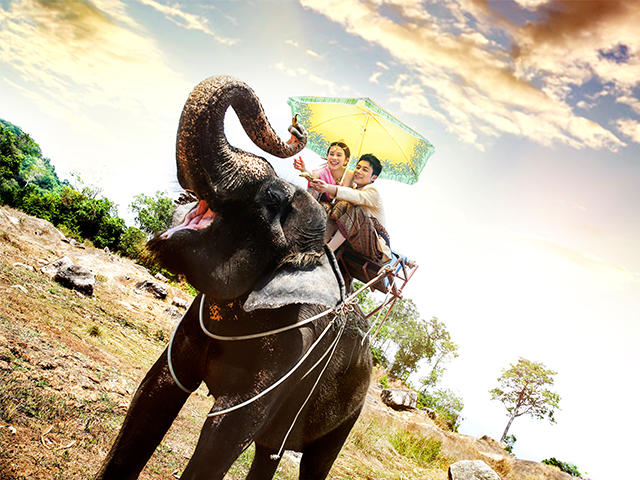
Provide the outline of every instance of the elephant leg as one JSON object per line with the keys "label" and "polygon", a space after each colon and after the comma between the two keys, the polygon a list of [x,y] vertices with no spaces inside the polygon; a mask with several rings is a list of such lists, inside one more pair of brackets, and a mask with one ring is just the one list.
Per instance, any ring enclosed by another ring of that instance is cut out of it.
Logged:
{"label": "elephant leg", "polygon": [[136,479],[176,417],[189,395],[176,386],[170,375],[165,351],[159,358],[143,380],[135,394],[120,431],[96,478],[100,480],[115,479]]}
{"label": "elephant leg", "polygon": [[256,444],[255,453],[251,467],[246,480],[271,480],[275,473],[280,462],[280,459],[271,459],[271,455],[277,453],[277,451]]}
{"label": "elephant leg", "polygon": [[[203,427],[195,450],[185,470],[180,478],[184,480],[221,480],[238,456],[253,442],[254,438],[269,416],[268,410],[262,405],[254,404],[245,408],[219,416],[207,418]],[[220,410],[232,406],[238,402],[222,398],[216,400],[216,405]]]}
{"label": "elephant leg", "polygon": [[360,411],[357,412],[335,429],[305,446],[300,465],[300,469],[299,480],[324,480],[328,475],[331,468],[359,415]]}

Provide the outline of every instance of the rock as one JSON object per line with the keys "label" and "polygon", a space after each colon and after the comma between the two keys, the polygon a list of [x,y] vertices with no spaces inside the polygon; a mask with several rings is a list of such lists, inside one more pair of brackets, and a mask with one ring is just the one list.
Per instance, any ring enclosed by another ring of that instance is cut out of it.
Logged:
{"label": "rock", "polygon": [[166,283],[168,282],[168,279],[163,275],[159,272],[155,274],[154,277],[155,278],[158,280],[163,282]]}
{"label": "rock", "polygon": [[425,412],[430,419],[435,420],[437,416],[436,412],[432,409],[428,407],[422,407],[422,409],[421,410]]}
{"label": "rock", "polygon": [[21,291],[25,294],[29,293],[28,292],[28,291],[24,286],[15,284],[10,287],[15,288]]}
{"label": "rock", "polygon": [[394,409],[416,408],[417,402],[417,392],[412,390],[394,389],[383,389],[381,393],[381,398],[384,403]]}
{"label": "rock", "polygon": [[153,294],[157,298],[162,299],[166,298],[167,294],[167,290],[164,286],[149,280],[144,280],[137,283],[136,286],[137,289],[144,290]]}
{"label": "rock", "polygon": [[173,318],[171,319],[176,319],[181,317],[181,314],[177,307],[173,306],[170,306],[165,309],[165,313],[167,313],[169,317]]}
{"label": "rock", "polygon": [[54,280],[61,284],[63,286],[80,292],[88,296],[92,296],[95,283],[95,275],[88,269],[78,265],[71,265],[59,270],[54,277]]}
{"label": "rock", "polygon": [[480,460],[462,460],[450,465],[448,472],[448,480],[501,480],[497,473],[490,468],[486,463]]}
{"label": "rock", "polygon": [[41,272],[53,278],[57,274],[59,270],[66,268],[74,264],[68,256],[64,256],[46,265],[41,268]]}
{"label": "rock", "polygon": [[174,297],[171,304],[179,308],[185,309],[188,307],[189,303],[188,301],[178,297]]}
{"label": "rock", "polygon": [[13,267],[18,267],[23,268],[30,271],[35,271],[34,267],[30,266],[32,265],[27,265],[23,263],[19,262],[15,262],[17,263],[13,263]]}

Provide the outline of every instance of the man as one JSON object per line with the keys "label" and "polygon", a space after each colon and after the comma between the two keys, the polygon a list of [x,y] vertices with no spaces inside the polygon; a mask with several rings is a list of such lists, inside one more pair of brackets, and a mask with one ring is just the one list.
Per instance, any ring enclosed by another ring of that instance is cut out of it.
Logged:
{"label": "man", "polygon": [[389,245],[389,237],[384,226],[384,211],[380,194],[373,184],[382,170],[381,164],[378,158],[371,154],[364,154],[358,161],[353,177],[355,188],[329,184],[320,179],[311,182],[311,188],[321,193],[328,193],[335,198],[336,202],[330,210],[328,219],[326,240],[329,247],[334,252],[346,241],[354,251],[368,258],[381,262],[386,262],[392,257]]}

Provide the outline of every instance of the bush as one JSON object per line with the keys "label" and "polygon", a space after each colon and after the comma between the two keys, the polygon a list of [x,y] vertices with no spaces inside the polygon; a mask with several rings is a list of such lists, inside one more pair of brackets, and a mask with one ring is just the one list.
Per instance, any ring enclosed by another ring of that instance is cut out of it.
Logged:
{"label": "bush", "polygon": [[418,399],[417,404],[418,408],[422,408],[426,407],[436,412],[437,417],[442,425],[444,427],[456,433],[462,418],[461,413],[464,406],[462,399],[449,389],[440,389],[429,393],[422,391],[418,393]]}
{"label": "bush", "polygon": [[505,450],[509,453],[513,453],[513,448],[517,440],[515,436],[516,435],[508,435],[504,438],[504,442],[506,445]]}
{"label": "bush", "polygon": [[128,227],[123,233],[120,238],[120,241],[118,245],[118,250],[124,255],[133,259],[138,259],[145,248],[146,238],[146,234],[136,227]]}
{"label": "bush", "polygon": [[582,478],[582,474],[578,470],[577,466],[559,460],[554,457],[548,459],[542,460],[542,463],[549,465],[554,466],[558,468],[562,471],[571,475],[575,477]]}
{"label": "bush", "polygon": [[412,432],[401,430],[395,430],[389,437],[389,441],[398,453],[410,459],[419,464],[426,465],[436,460],[440,454],[441,446],[441,442],[437,440]]}
{"label": "bush", "polygon": [[389,387],[387,374],[385,374],[385,375],[381,377],[379,381],[380,385],[384,388],[388,388]]}
{"label": "bush", "polygon": [[388,361],[384,355],[382,349],[372,344],[371,343],[370,348],[374,365],[379,365],[385,368],[389,367],[388,366]]}

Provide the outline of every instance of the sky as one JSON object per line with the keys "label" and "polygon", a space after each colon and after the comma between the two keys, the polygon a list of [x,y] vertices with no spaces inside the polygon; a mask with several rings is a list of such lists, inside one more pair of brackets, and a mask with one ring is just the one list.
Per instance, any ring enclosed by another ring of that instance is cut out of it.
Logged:
{"label": "sky", "polygon": [[[520,417],[512,424],[517,457],[538,461],[552,456],[575,465],[594,480],[626,477],[624,458],[633,458],[640,421],[634,406],[640,393],[635,369],[640,365],[640,248],[640,3],[621,0],[451,0],[447,1],[381,0],[220,1],[132,0],[0,0],[0,116],[29,132],[64,179],[75,173],[119,204],[121,217],[132,219],[127,207],[136,193],[178,192],[175,176],[175,135],[181,109],[191,89],[206,77],[222,74],[239,77],[256,91],[274,128],[285,138],[291,114],[286,98],[299,95],[368,97],[429,139],[436,149],[414,186],[379,180],[393,247],[421,265],[404,293],[415,301],[425,319],[436,316],[447,325],[461,355],[449,363],[444,383],[464,398],[462,434],[499,438],[507,422],[506,410],[488,394],[501,372],[521,356],[557,371],[554,389],[562,396],[556,424]],[[230,113],[225,122],[231,144],[258,153]],[[265,155],[284,178],[303,186],[290,162]],[[312,166],[318,157],[306,150],[302,155]]]}

